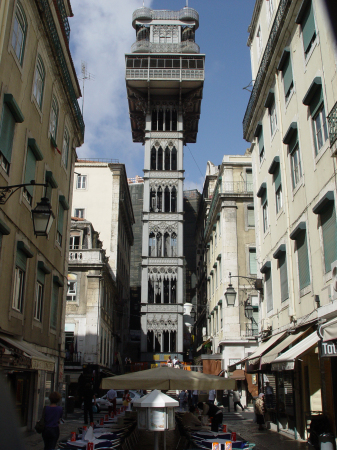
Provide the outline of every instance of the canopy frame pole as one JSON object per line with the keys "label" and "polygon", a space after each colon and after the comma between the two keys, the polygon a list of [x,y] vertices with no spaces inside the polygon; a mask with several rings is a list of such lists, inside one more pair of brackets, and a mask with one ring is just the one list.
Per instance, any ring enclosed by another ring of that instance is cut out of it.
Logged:
{"label": "canopy frame pole", "polygon": [[154,432],[154,450],[159,450],[159,432]]}

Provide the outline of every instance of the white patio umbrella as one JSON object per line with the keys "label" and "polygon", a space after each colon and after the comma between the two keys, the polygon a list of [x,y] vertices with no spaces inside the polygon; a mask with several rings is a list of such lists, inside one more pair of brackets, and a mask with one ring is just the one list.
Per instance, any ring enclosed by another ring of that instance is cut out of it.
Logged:
{"label": "white patio umbrella", "polygon": [[112,377],[104,378],[101,383],[101,389],[138,389],[181,390],[185,389],[194,390],[211,390],[209,389],[222,390],[226,389],[228,390],[235,389],[236,384],[235,380],[192,371],[165,367],[159,367],[153,369],[145,370]]}

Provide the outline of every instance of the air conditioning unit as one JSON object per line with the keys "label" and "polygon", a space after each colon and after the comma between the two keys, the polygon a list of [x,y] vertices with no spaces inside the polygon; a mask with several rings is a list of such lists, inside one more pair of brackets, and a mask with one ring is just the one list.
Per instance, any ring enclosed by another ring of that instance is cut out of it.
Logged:
{"label": "air conditioning unit", "polygon": [[332,301],[337,300],[337,260],[331,264],[331,266],[332,282],[330,288],[331,289],[330,292],[331,299]]}
{"label": "air conditioning unit", "polygon": [[265,318],[266,319],[261,319],[261,329],[262,333],[264,331],[269,331],[271,327],[271,325],[269,319]]}

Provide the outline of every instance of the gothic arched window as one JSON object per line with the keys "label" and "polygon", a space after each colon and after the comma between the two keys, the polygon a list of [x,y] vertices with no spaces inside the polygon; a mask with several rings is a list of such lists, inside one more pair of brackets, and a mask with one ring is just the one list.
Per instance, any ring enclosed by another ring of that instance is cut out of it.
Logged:
{"label": "gothic arched window", "polygon": [[155,248],[156,246],[155,235],[154,233],[150,233],[149,238],[149,257],[155,257]]}
{"label": "gothic arched window", "polygon": [[162,235],[161,233],[157,233],[156,237],[156,241],[157,255],[155,256],[160,257],[162,256]]}
{"label": "gothic arched window", "polygon": [[174,147],[171,152],[171,170],[177,170],[177,151],[175,147]]}
{"label": "gothic arched window", "polygon": [[170,170],[170,151],[168,147],[166,147],[165,152],[165,165],[164,169],[166,170]]}
{"label": "gothic arched window", "polygon": [[163,111],[163,110],[164,109],[160,108],[158,114],[158,131],[163,131],[163,123],[164,119],[163,114],[164,116]]}
{"label": "gothic arched window", "polygon": [[176,212],[177,210],[177,196],[176,189],[177,188],[173,187],[171,193],[171,212]]}
{"label": "gothic arched window", "polygon": [[152,131],[157,131],[157,110],[155,109],[153,109],[152,114],[152,123],[151,127]]}
{"label": "gothic arched window", "polygon": [[151,170],[156,170],[156,149],[153,147],[151,150],[151,159],[150,164]]}
{"label": "gothic arched window", "polygon": [[158,159],[157,170],[163,170],[163,151],[161,147],[160,147],[158,151]]}
{"label": "gothic arched window", "polygon": [[170,212],[170,191],[168,187],[166,187],[164,193],[164,198],[165,212]]}
{"label": "gothic arched window", "polygon": [[176,233],[172,233],[171,238],[171,255],[172,257],[176,257],[177,255],[177,237]]}

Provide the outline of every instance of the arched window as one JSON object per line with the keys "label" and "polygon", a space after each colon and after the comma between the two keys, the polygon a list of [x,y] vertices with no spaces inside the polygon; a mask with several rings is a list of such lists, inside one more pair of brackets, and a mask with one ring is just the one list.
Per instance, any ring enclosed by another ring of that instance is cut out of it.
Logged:
{"label": "arched window", "polygon": [[152,131],[157,131],[157,110],[155,109],[153,109],[152,114],[152,123],[151,127]]}
{"label": "arched window", "polygon": [[163,112],[163,109],[160,108],[158,114],[158,131],[163,131],[163,121],[164,119],[163,114],[164,116]]}
{"label": "arched window", "polygon": [[170,237],[169,233],[165,233],[164,236],[164,257],[169,257],[170,255]]}
{"label": "arched window", "polygon": [[153,281],[149,281],[148,284],[148,303],[153,304],[154,302],[154,290]]}
{"label": "arched window", "polygon": [[161,303],[161,282],[159,281],[155,281],[154,284],[154,295],[156,305]]}
{"label": "arched window", "polygon": [[151,160],[150,162],[151,170],[156,170],[156,149],[153,147],[151,150]]}
{"label": "arched window", "polygon": [[156,194],[155,190],[151,188],[150,193],[150,212],[154,212],[156,209]]}
{"label": "arched window", "polygon": [[170,281],[168,280],[164,280],[163,285],[164,283],[164,303],[167,304],[169,303],[169,299],[170,297],[169,293],[170,285]]}
{"label": "arched window", "polygon": [[171,170],[177,170],[177,151],[175,147],[174,147],[171,152]]}
{"label": "arched window", "polygon": [[165,212],[170,212],[170,191],[168,187],[166,187],[164,193],[164,200],[165,208]]}
{"label": "arched window", "polygon": [[155,256],[160,257],[162,256],[162,235],[161,233],[157,233],[156,237],[156,241],[157,255]]}
{"label": "arched window", "polygon": [[171,238],[171,255],[172,257],[176,257],[177,255],[177,237],[176,233],[172,233]]}
{"label": "arched window", "polygon": [[25,46],[27,31],[27,22],[25,14],[20,2],[18,0],[16,7],[13,28],[12,37],[12,41],[11,41],[14,52],[21,66],[22,66]]}
{"label": "arched window", "polygon": [[158,151],[158,161],[157,170],[163,170],[163,151],[161,147],[160,147]]}
{"label": "arched window", "polygon": [[176,189],[177,188],[173,187],[171,193],[171,212],[176,212],[177,210],[177,200]]}
{"label": "arched window", "polygon": [[40,55],[38,55],[37,60],[35,71],[34,82],[33,94],[38,105],[41,110],[42,104],[43,95],[45,80],[45,70],[44,65],[42,59]]}
{"label": "arched window", "polygon": [[162,205],[163,197],[162,199],[163,194],[162,189],[160,186],[157,191],[157,205],[156,212],[162,212]]}
{"label": "arched window", "polygon": [[170,170],[170,151],[168,147],[166,147],[165,152],[165,165],[164,170]]}
{"label": "arched window", "polygon": [[50,125],[49,129],[51,137],[56,141],[57,129],[58,124],[59,108],[58,102],[55,96],[53,96],[52,101],[51,110],[50,121]]}
{"label": "arched window", "polygon": [[149,235],[149,257],[155,257],[155,250],[156,244],[154,232]]}
{"label": "arched window", "polygon": [[176,304],[176,280],[172,280],[171,283],[171,302],[172,304]]}
{"label": "arched window", "polygon": [[174,109],[172,112],[172,131],[177,131],[177,111]]}
{"label": "arched window", "polygon": [[171,127],[171,113],[170,109],[167,109],[165,113],[165,129],[166,131],[170,131]]}

